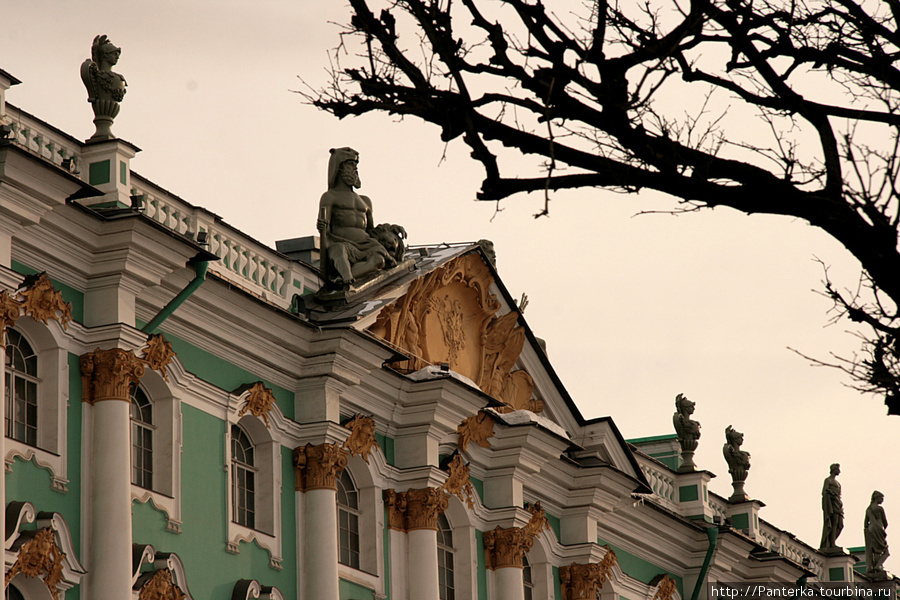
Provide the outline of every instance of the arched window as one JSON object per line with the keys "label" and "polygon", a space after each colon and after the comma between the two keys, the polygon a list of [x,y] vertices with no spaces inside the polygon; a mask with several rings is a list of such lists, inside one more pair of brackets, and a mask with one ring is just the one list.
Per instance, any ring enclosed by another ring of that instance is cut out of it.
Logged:
{"label": "arched window", "polygon": [[337,482],[337,492],[336,496],[338,515],[339,562],[356,569],[360,568],[360,544],[359,523],[360,519],[359,500],[359,492],[353,480],[348,471],[344,470]]}
{"label": "arched window", "polygon": [[255,466],[254,447],[249,437],[242,428],[236,425],[232,425],[231,432],[232,454],[233,519],[237,524],[251,528],[255,528],[256,522],[256,477],[257,470]]}
{"label": "arched window", "polygon": [[153,433],[155,428],[153,424],[153,405],[144,390],[138,386],[133,386],[131,392],[131,448],[132,484],[148,489],[153,489]]}
{"label": "arched window", "polygon": [[448,521],[442,513],[438,518],[437,545],[438,553],[439,596],[440,600],[455,600],[455,588],[454,551],[452,530]]}
{"label": "arched window", "polygon": [[10,584],[7,588],[6,599],[9,600],[25,600],[24,596],[14,584]]}
{"label": "arched window", "polygon": [[7,338],[5,374],[6,408],[5,436],[32,446],[38,446],[38,358],[32,347],[22,334],[13,329],[7,329]]}
{"label": "arched window", "polygon": [[534,594],[534,586],[532,568],[528,560],[527,555],[523,555],[523,574],[524,596],[524,600],[533,600]]}

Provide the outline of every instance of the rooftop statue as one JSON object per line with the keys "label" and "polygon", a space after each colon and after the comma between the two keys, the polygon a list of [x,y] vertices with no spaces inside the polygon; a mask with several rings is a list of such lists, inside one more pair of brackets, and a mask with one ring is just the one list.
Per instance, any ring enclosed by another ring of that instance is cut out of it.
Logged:
{"label": "rooftop statue", "polygon": [[734,491],[728,502],[741,502],[749,500],[744,490],[744,483],[747,477],[750,466],[750,453],[739,449],[744,440],[743,434],[728,426],[725,432],[726,438],[726,442],[723,447],[723,453],[726,461],[729,467],[729,472],[732,476],[732,485]]}
{"label": "rooftop statue", "polygon": [[405,249],[406,231],[400,225],[384,224],[374,226],[372,203],[368,197],[357,194],[354,190],[361,185],[357,170],[359,157],[358,152],[348,147],[329,150],[331,154],[328,167],[328,190],[321,196],[317,226],[321,239],[321,269],[330,288],[346,289],[359,280],[379,271],[396,266],[402,259]]}
{"label": "rooftop statue", "polygon": [[877,578],[888,577],[883,568],[884,563],[889,554],[886,538],[886,529],[888,525],[884,509],[881,505],[884,499],[884,495],[876,489],[871,496],[871,502],[865,512],[864,530],[866,565],[866,574]]}
{"label": "rooftop statue", "polygon": [[823,526],[823,530],[820,547],[820,551],[840,551],[835,542],[843,529],[844,514],[841,493],[841,485],[836,478],[840,473],[840,465],[836,463],[830,466],[830,476],[824,480],[822,492]]}
{"label": "rooftop statue", "polygon": [[693,456],[698,444],[698,440],[701,435],[700,430],[700,423],[690,419],[695,409],[695,402],[691,401],[682,394],[677,394],[675,401],[676,411],[673,416],[674,427],[681,447],[682,464],[679,468],[679,472],[688,472],[696,470],[696,465],[693,460]]}
{"label": "rooftop statue", "polygon": [[88,141],[95,141],[115,139],[111,131],[113,120],[119,112],[119,104],[124,98],[127,83],[122,75],[111,71],[118,61],[122,49],[113,44],[106,35],[99,35],[94,38],[91,50],[91,58],[84,61],[81,66],[81,77],[88,93],[88,100],[92,106],[96,131]]}

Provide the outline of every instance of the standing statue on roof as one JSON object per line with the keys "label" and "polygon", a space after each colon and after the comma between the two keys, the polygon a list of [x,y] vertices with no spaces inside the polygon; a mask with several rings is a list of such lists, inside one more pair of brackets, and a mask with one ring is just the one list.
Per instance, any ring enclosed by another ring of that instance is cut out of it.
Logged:
{"label": "standing statue on roof", "polygon": [[865,512],[864,529],[866,574],[877,579],[888,577],[883,568],[884,563],[889,554],[886,533],[886,529],[888,525],[884,509],[881,505],[885,496],[877,490],[872,493],[870,504]]}
{"label": "standing statue on roof", "polygon": [[119,104],[124,98],[127,84],[123,76],[112,71],[112,67],[116,65],[122,50],[113,44],[106,35],[99,35],[94,38],[91,50],[91,58],[85,60],[81,67],[81,77],[88,93],[88,100],[91,104],[94,114],[95,133],[87,142],[115,139],[111,131],[113,120],[119,112]]}
{"label": "standing statue on roof", "polygon": [[820,551],[828,551],[832,552],[841,550],[836,546],[836,541],[843,528],[844,522],[844,514],[841,493],[841,485],[836,479],[840,472],[840,465],[836,463],[830,466],[830,476],[824,480],[822,492],[823,524],[823,530],[820,547]]}
{"label": "standing statue on roof", "polygon": [[402,259],[405,249],[406,230],[401,226],[389,224],[374,225],[371,200],[366,196],[359,195],[353,190],[361,185],[357,169],[359,157],[358,152],[348,147],[329,150],[331,154],[328,167],[328,190],[321,196],[317,225],[321,240],[321,269],[329,287],[346,289],[359,280],[379,271],[396,266]]}
{"label": "standing statue on roof", "polygon": [[682,394],[678,394],[675,399],[676,411],[673,417],[673,422],[681,449],[682,464],[677,471],[682,472],[691,472],[696,470],[696,465],[693,460],[693,456],[698,444],[700,434],[700,422],[690,419],[695,409],[695,403]]}

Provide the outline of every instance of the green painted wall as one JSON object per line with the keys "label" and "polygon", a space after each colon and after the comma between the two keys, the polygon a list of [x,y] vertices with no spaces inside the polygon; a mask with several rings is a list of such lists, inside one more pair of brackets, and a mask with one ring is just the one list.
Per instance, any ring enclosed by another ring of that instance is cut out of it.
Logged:
{"label": "green painted wall", "polygon": [[561,582],[558,567],[552,567],[554,598],[556,600],[562,600]]}
{"label": "green painted wall", "polygon": [[282,448],[282,554],[284,569],[280,571],[269,567],[269,553],[254,543],[241,543],[237,555],[227,553],[225,547],[227,522],[231,515],[226,515],[227,472],[223,468],[225,461],[224,450],[225,422],[187,405],[182,405],[183,421],[182,484],[182,534],[167,532],[165,515],[148,504],[134,504],[132,508],[133,520],[133,534],[135,543],[151,544],[160,551],[177,553],[184,563],[192,595],[196,598],[229,598],[237,579],[257,579],[262,585],[275,585],[288,597],[293,596],[297,586],[296,565],[296,524],[293,495],[290,491],[293,481],[292,450]]}
{"label": "green painted wall", "polygon": [[627,552],[598,538],[599,545],[607,545],[615,552],[618,564],[624,573],[648,585],[657,576],[663,574],[668,574],[671,579],[675,581],[678,591],[683,599],[685,595],[682,578],[659,567],[641,558]]}
{"label": "green painted wall", "polygon": [[340,600],[374,600],[375,594],[373,590],[343,579],[339,579],[339,594]]}
{"label": "green painted wall", "polygon": [[395,466],[394,457],[395,459],[394,450],[394,439],[378,433],[376,432],[375,436],[378,444],[385,456],[386,461],[390,465]]}
{"label": "green painted wall", "polygon": [[[72,304],[72,319],[77,322],[83,323],[84,304],[84,294],[77,290],[59,282],[51,276],[50,279],[56,289],[61,292],[64,300]],[[40,272],[13,260],[11,263],[12,270],[23,275],[33,275]]]}
{"label": "green painted wall", "polygon": [[390,600],[392,596],[391,579],[391,562],[390,558],[391,554],[390,531],[388,524],[388,510],[385,506],[383,521],[384,525],[383,530],[383,554],[384,562],[383,566],[384,580],[384,591],[386,600]]}
{"label": "green painted wall", "polygon": [[690,485],[686,486],[679,486],[679,502],[684,502],[695,501],[699,499],[699,493],[697,485]]}
{"label": "green painted wall", "polygon": [[476,530],[476,547],[477,571],[476,575],[477,579],[477,588],[478,600],[487,600],[487,577],[484,547],[483,532]]}

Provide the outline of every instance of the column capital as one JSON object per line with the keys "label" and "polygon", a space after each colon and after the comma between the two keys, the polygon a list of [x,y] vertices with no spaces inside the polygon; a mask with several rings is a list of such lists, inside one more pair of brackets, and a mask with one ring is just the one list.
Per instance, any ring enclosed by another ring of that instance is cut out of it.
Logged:
{"label": "column capital", "polygon": [[321,489],[337,490],[337,477],[346,468],[349,458],[348,452],[340,447],[338,443],[326,443],[315,446],[311,444],[294,449],[294,463],[296,478],[295,490],[300,491],[305,491]]}
{"label": "column capital", "polygon": [[21,303],[8,293],[7,289],[0,291],[0,343],[4,343],[6,327],[14,326],[21,313]]}
{"label": "column capital", "polygon": [[406,532],[416,530],[429,529],[437,532],[439,516],[444,513],[449,503],[449,497],[442,489],[426,487],[427,488],[409,490],[402,492],[397,492],[392,489],[385,490],[383,495],[388,511],[388,522],[389,528]]}
{"label": "column capital", "polygon": [[607,553],[599,563],[583,564],[572,563],[570,566],[560,566],[560,580],[563,600],[571,600],[592,599],[596,598],[597,594],[609,577],[611,568],[618,562],[615,553],[607,546]]}
{"label": "column capital", "polygon": [[503,529],[498,525],[494,530],[483,533],[485,550],[488,558],[487,562],[490,569],[494,570],[508,567],[523,568],[523,557],[534,544],[534,536],[530,535],[522,528],[515,527]]}
{"label": "column capital", "polygon": [[83,385],[82,401],[92,404],[100,401],[111,400],[118,400],[130,402],[130,396],[131,386],[139,382],[145,371],[145,363],[135,355],[133,351],[116,348],[101,351],[98,347],[94,352],[82,355],[80,359]]}

